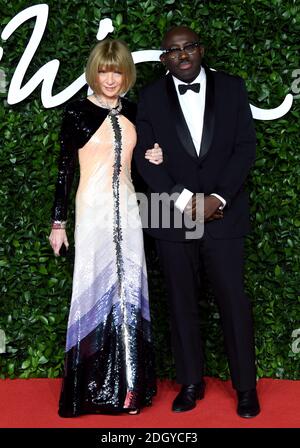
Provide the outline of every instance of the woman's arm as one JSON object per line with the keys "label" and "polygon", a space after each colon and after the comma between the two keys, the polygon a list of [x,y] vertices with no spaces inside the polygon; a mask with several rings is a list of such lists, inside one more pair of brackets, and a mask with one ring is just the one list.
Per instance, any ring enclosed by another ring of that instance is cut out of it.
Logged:
{"label": "woman's arm", "polygon": [[66,108],[63,118],[60,136],[60,152],[58,164],[58,174],[56,184],[54,204],[53,205],[51,219],[52,217],[52,229],[49,238],[50,244],[54,251],[55,255],[58,255],[63,243],[68,248],[68,241],[65,228],[66,226],[67,216],[68,200],[74,178],[74,174],[78,155],[77,129],[76,125],[77,115],[72,109]]}

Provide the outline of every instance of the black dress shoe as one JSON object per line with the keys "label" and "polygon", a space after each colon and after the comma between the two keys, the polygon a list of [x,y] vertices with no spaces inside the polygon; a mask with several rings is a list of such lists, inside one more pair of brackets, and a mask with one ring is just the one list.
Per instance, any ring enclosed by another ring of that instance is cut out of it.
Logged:
{"label": "black dress shoe", "polygon": [[260,413],[260,407],[257,394],[256,389],[253,389],[243,392],[237,391],[238,401],[237,412],[239,416],[245,418],[249,418],[254,417]]}
{"label": "black dress shoe", "polygon": [[179,393],[173,402],[172,409],[175,412],[183,412],[188,411],[196,407],[196,401],[204,398],[205,382],[199,382],[201,383],[187,385],[183,385]]}

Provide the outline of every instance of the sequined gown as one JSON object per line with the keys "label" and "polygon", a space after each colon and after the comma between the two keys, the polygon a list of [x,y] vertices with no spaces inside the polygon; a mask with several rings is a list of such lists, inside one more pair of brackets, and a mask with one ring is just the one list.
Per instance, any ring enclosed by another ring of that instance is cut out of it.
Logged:
{"label": "sequined gown", "polygon": [[155,392],[155,381],[150,326],[147,277],[141,225],[135,193],[131,178],[131,158],[136,141],[135,122],[135,105],[122,98],[122,112],[115,116],[108,115],[108,111],[85,99],[70,103],[65,112],[61,134],[61,151],[55,199],[52,216],[52,220],[66,220],[68,199],[77,159],[80,167],[80,179],[76,195],[75,246],[75,256],[72,294],[67,333],[65,368],[59,407],[59,416],[70,417],[87,413],[101,413],[120,412],[149,405]]}

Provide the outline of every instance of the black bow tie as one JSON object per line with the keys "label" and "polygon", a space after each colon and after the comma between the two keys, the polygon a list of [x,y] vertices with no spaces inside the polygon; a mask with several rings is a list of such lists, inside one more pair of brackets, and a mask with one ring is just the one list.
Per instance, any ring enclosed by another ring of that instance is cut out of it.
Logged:
{"label": "black bow tie", "polygon": [[193,84],[179,84],[178,86],[179,92],[181,95],[187,93],[185,92],[189,89],[192,90],[197,93],[199,93],[200,89],[200,83],[195,83]]}

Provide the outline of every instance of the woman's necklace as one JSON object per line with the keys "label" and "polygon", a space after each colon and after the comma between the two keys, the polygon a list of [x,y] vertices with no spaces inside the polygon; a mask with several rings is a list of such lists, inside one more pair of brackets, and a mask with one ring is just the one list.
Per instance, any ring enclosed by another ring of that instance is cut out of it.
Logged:
{"label": "woman's necklace", "polygon": [[100,96],[95,93],[94,94],[95,98],[97,102],[101,107],[109,110],[108,116],[109,115],[117,115],[121,112],[122,106],[122,104],[120,98],[119,96],[118,99],[116,106],[112,106],[106,103],[101,100]]}

